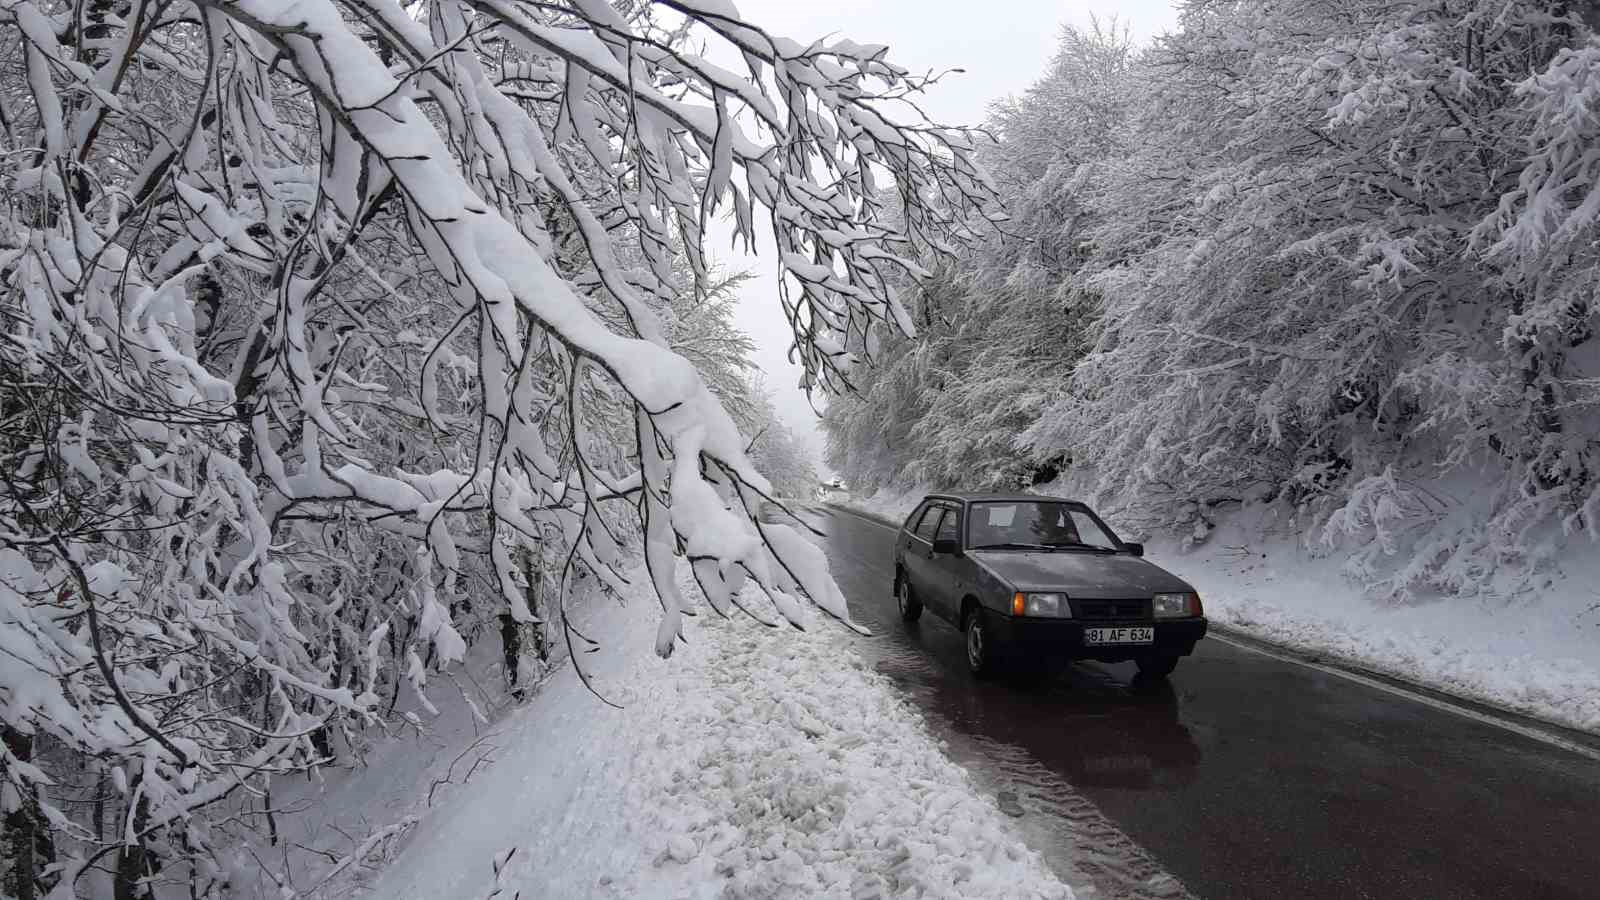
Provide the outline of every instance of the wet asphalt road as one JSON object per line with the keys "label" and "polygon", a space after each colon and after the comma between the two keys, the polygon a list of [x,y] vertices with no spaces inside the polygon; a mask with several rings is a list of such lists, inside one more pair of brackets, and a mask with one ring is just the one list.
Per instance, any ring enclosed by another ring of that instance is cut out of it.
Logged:
{"label": "wet asphalt road", "polygon": [[1018,818],[1026,839],[1067,880],[1093,883],[1088,897],[1333,898],[1600,898],[1600,761],[1307,667],[1207,638],[1178,668],[1169,686],[1135,684],[1132,664],[1083,663],[1011,673],[993,681],[977,682],[965,671],[961,635],[931,614],[912,626],[899,621],[891,598],[893,530],[851,514],[817,507],[803,517],[828,535],[824,544],[855,619],[873,630],[861,650],[905,691],[957,759]]}

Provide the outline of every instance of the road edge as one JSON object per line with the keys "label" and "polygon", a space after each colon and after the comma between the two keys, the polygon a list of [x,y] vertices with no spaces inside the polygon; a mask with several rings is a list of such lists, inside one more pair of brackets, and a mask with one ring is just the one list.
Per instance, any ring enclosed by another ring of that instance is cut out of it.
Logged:
{"label": "road edge", "polygon": [[[1211,620],[1208,627],[1216,637],[1241,648],[1352,679],[1359,683],[1370,682],[1379,689],[1410,696],[1416,701],[1503,728],[1530,738],[1600,761],[1600,734],[1471,695],[1457,692],[1388,671],[1367,661],[1331,650],[1314,650],[1270,640],[1240,627]],[[900,523],[875,512],[824,500],[814,504],[865,520],[878,526],[898,530]]]}

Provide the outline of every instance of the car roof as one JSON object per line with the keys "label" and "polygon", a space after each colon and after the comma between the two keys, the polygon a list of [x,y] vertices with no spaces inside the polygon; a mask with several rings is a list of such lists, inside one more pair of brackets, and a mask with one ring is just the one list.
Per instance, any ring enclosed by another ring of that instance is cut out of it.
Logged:
{"label": "car roof", "polygon": [[1053,501],[1085,506],[1081,501],[1061,497],[1027,493],[989,493],[967,492],[938,492],[928,494],[925,499],[943,500],[967,503],[980,502]]}

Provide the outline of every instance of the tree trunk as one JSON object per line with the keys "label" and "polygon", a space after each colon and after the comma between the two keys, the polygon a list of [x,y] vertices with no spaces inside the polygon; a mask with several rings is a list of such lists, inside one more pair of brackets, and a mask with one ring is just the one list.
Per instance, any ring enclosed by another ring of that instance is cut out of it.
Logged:
{"label": "tree trunk", "polygon": [[503,647],[506,680],[513,696],[519,700],[524,699],[525,691],[519,684],[519,664],[521,649],[521,631],[514,617],[508,612],[499,615],[500,629]]}
{"label": "tree trunk", "polygon": [[[499,616],[507,682],[513,696],[519,700],[524,698],[526,691],[521,683],[520,656],[522,649],[522,630],[513,616],[507,611]],[[538,560],[533,552],[524,549],[521,554],[525,585],[524,589],[526,605],[532,615],[538,618]],[[535,650],[540,661],[546,660],[546,649],[536,632]]]}
{"label": "tree trunk", "polygon": [[[539,588],[541,583],[539,575],[538,560],[533,551],[525,551],[524,559],[525,589],[525,598],[527,607],[531,615],[537,620],[541,619]],[[535,625],[535,656],[543,663],[548,661],[548,649],[545,639],[545,633],[542,625]]]}
{"label": "tree trunk", "polygon": [[105,817],[106,801],[112,786],[103,767],[98,776],[92,813],[93,821],[93,830],[96,840],[105,841]]}
{"label": "tree trunk", "polygon": [[[4,856],[4,872],[0,884],[0,891],[17,900],[33,900],[38,895],[35,886],[40,863],[49,861],[36,858],[38,825],[36,815],[36,800],[30,796],[18,796],[14,809],[4,815],[4,841],[0,845],[0,851]],[[30,762],[32,754],[32,737],[5,726],[3,730],[4,744],[11,755],[20,762]],[[6,785],[5,789],[8,793],[16,789],[14,783]]]}
{"label": "tree trunk", "polygon": [[[141,835],[132,846],[123,846],[118,856],[114,879],[114,900],[146,900],[150,895],[144,880],[149,873],[150,860]],[[137,834],[143,830],[148,816],[148,801],[141,797],[133,813],[133,831]]]}

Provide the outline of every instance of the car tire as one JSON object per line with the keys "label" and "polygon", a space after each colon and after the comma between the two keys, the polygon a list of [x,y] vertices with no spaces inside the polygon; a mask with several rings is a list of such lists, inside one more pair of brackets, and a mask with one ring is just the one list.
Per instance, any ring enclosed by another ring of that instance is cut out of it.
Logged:
{"label": "car tire", "polygon": [[1164,679],[1172,673],[1179,661],[1179,657],[1175,655],[1162,655],[1137,659],[1137,664],[1140,675],[1147,679]]}
{"label": "car tire", "polygon": [[902,620],[909,623],[918,621],[923,611],[923,604],[913,595],[909,582],[902,573],[896,579],[895,591],[898,609]]}
{"label": "car tire", "polygon": [[997,667],[998,648],[987,622],[983,609],[980,607],[969,613],[965,628],[966,656],[969,670],[974,676],[982,677],[992,673]]}

